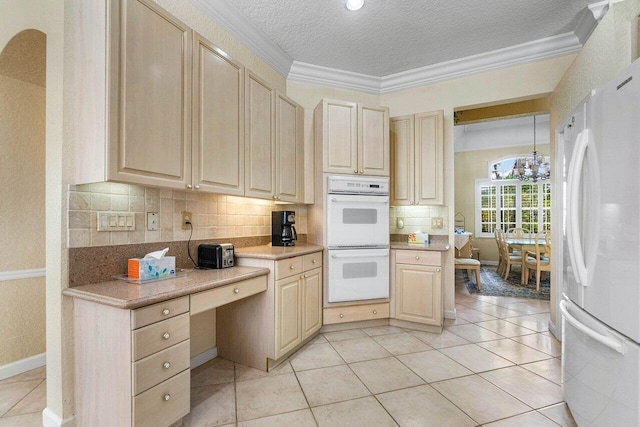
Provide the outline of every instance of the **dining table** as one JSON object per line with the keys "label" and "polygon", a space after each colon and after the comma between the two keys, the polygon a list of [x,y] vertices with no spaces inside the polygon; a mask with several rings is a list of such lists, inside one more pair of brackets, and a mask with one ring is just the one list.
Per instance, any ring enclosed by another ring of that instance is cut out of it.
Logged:
{"label": "dining table", "polygon": [[[536,237],[507,237],[506,242],[508,246],[521,251],[522,257],[521,284],[524,285],[527,283],[527,279],[524,274],[527,257],[527,252],[531,251],[535,252]],[[537,239],[538,246],[544,249],[546,243],[545,239]]]}

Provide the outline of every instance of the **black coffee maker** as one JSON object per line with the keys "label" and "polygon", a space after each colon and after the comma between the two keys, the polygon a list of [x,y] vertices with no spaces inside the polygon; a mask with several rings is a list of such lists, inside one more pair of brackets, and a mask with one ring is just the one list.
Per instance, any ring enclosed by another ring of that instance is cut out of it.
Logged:
{"label": "black coffee maker", "polygon": [[297,239],[297,234],[294,226],[295,222],[295,211],[272,211],[272,246],[294,246]]}

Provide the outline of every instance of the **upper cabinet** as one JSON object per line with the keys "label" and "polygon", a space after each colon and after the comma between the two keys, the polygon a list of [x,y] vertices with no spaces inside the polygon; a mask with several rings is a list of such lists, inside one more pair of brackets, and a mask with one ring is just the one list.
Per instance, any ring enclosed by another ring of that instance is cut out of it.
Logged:
{"label": "upper cabinet", "polygon": [[444,115],[442,110],[439,111],[391,118],[392,171],[391,184],[391,204],[396,206],[409,205],[443,204],[444,182],[443,164],[444,160],[443,133],[443,127]]}
{"label": "upper cabinet", "polygon": [[193,76],[193,181],[195,189],[233,195],[244,195],[244,104],[244,67],[199,35],[194,32]]}
{"label": "upper cabinet", "polygon": [[247,70],[245,84],[245,195],[249,197],[268,198],[273,198],[275,194],[275,158],[276,154],[275,133],[275,90],[251,71]]}
{"label": "upper cabinet", "polygon": [[330,173],[389,176],[389,113],[388,108],[363,105],[351,102],[323,99],[315,109],[316,144],[322,144],[323,172]]}
{"label": "upper cabinet", "polygon": [[101,7],[90,2],[74,2],[71,9],[75,19],[70,19],[70,50],[74,55],[66,77],[72,83],[68,98],[74,115],[69,133],[74,145],[74,184],[113,181],[178,189],[186,189],[303,203],[304,111],[294,101],[276,93],[276,89],[150,0],[114,0]]}

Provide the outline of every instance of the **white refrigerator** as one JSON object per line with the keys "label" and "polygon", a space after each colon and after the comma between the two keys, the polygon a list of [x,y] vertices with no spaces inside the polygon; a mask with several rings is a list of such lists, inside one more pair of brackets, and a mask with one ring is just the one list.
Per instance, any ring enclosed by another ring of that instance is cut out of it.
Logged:
{"label": "white refrigerator", "polygon": [[561,176],[562,223],[556,226],[555,242],[562,242],[555,254],[556,272],[562,275],[561,289],[563,393],[578,426],[640,426],[640,62],[636,61],[605,86],[594,91],[576,107],[558,130],[555,172]]}

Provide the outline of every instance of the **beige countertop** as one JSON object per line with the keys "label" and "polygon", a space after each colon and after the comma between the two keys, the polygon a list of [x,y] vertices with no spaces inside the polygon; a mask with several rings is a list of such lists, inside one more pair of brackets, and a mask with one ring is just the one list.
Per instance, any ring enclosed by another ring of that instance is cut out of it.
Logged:
{"label": "beige countertop", "polygon": [[115,279],[111,281],[68,288],[63,291],[64,295],[124,309],[133,309],[159,302],[219,287],[247,279],[269,274],[270,270],[266,268],[244,267],[237,267],[215,270],[201,270],[185,269],[178,273],[179,277],[140,284],[128,283],[122,280]]}
{"label": "beige countertop", "polygon": [[390,246],[392,249],[409,250],[434,251],[445,252],[450,249],[450,245],[446,242],[430,242],[428,246],[421,244],[412,244],[405,242],[391,242]]}
{"label": "beige countertop", "polygon": [[267,245],[247,247],[237,248],[234,251],[234,255],[238,258],[256,258],[274,260],[279,260],[321,251],[325,248],[321,246],[303,243],[304,244],[296,244],[296,246],[275,246]]}

